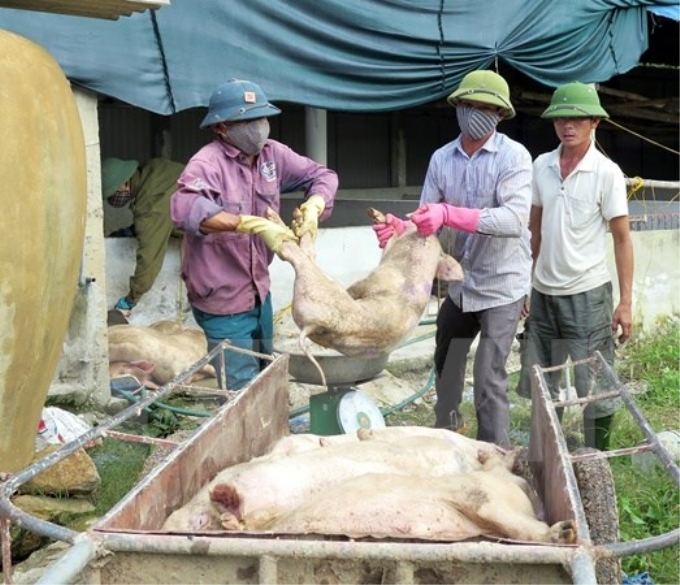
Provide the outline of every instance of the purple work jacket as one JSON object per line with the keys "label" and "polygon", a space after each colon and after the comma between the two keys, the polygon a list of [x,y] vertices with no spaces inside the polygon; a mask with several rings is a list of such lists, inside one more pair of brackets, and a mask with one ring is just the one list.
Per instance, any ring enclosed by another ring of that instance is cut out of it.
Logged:
{"label": "purple work jacket", "polygon": [[256,304],[256,294],[263,301],[270,290],[269,266],[274,256],[260,237],[235,232],[201,233],[199,229],[202,222],[223,210],[230,213],[263,216],[268,207],[280,212],[280,194],[286,192],[303,191],[305,198],[313,194],[321,195],[327,203],[321,221],[330,215],[339,181],[335,172],[295,152],[285,145],[269,139],[251,167],[246,155],[236,148],[217,139],[201,149],[192,157],[178,181],[178,190],[171,196],[171,215],[173,223],[184,231],[182,273],[191,305],[207,313],[219,315],[231,315],[251,310]]}

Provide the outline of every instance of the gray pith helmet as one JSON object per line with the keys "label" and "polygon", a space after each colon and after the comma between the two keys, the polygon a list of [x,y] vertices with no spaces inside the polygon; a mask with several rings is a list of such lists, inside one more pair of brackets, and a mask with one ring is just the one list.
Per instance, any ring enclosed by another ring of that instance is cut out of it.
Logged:
{"label": "gray pith helmet", "polygon": [[249,81],[235,79],[231,79],[214,90],[209,101],[208,112],[199,127],[204,128],[222,122],[240,121],[272,116],[280,114],[281,110],[270,103],[260,86]]}

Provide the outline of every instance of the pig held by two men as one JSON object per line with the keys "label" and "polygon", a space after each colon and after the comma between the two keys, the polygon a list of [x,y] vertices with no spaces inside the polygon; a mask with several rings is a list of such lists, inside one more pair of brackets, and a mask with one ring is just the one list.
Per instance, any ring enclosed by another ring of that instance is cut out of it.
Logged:
{"label": "pig held by two men", "polygon": [[[378,266],[365,277],[346,288],[325,274],[314,258],[313,243],[303,237],[298,244],[285,242],[279,255],[293,266],[295,274],[292,315],[301,332],[301,339],[308,338],[320,345],[350,356],[368,356],[381,354],[395,349],[417,326],[429,302],[435,276],[446,281],[462,280],[463,272],[458,262],[444,253],[436,236],[420,237],[414,226],[410,226],[403,234],[394,237],[388,242]],[[384,217],[376,210],[369,210],[376,223]]]}
{"label": "pig held by two men", "polygon": [[[435,276],[444,281],[462,280],[463,272],[457,261],[444,253],[437,236],[421,237],[413,224],[402,234],[394,237],[388,242],[378,266],[365,277],[347,288],[327,274],[317,262],[312,234],[306,233],[297,240],[274,211],[268,209],[268,218],[247,216],[247,221],[241,220],[250,233],[262,235],[265,241],[278,256],[292,265],[295,275],[291,315],[301,331],[300,343],[304,352],[307,337],[322,347],[335,350],[347,356],[375,356],[393,350],[410,334],[420,321],[430,299]],[[378,210],[370,209],[369,214],[375,223],[385,222],[385,218]],[[280,238],[266,237],[272,233],[279,234]]]}

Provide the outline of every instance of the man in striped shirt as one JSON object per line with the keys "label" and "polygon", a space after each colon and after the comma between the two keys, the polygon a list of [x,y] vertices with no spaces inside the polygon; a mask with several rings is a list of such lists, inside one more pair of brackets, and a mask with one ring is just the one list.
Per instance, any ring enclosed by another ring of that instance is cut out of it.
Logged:
{"label": "man in striped shirt", "polygon": [[461,133],[455,140],[435,151],[431,158],[421,195],[420,206],[411,216],[421,235],[428,236],[446,226],[453,229],[449,252],[461,265],[465,274],[464,281],[450,283],[447,297],[438,312],[435,355],[436,383],[435,427],[461,430],[464,421],[460,411],[468,356],[473,340],[480,335],[473,368],[474,401],[478,424],[477,439],[509,447],[509,408],[506,363],[513,342],[524,301],[530,287],[532,261],[528,225],[531,205],[532,159],[526,148],[495,130],[499,121],[515,116],[506,81],[493,71],[474,71],[464,77],[458,89],[447,100],[454,107]]}

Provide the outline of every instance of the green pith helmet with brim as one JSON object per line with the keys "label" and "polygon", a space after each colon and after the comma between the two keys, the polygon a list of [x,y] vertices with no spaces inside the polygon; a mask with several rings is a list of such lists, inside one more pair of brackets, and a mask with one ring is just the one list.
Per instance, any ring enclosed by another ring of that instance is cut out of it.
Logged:
{"label": "green pith helmet with brim", "polygon": [[119,187],[132,177],[139,165],[136,160],[125,160],[111,157],[103,160],[101,167],[101,178],[102,196],[106,198],[114,194]]}
{"label": "green pith helmet with brim", "polygon": [[558,87],[554,92],[549,106],[541,115],[542,118],[559,118],[584,117],[609,118],[608,114],[601,106],[598,94],[593,86],[579,82],[572,82]]}
{"label": "green pith helmet with brim", "polygon": [[515,110],[510,101],[510,94],[508,85],[504,78],[492,71],[488,70],[480,70],[471,72],[464,76],[457,90],[448,96],[447,100],[450,105],[455,106],[462,100],[468,100],[493,105],[501,108],[506,111],[505,119],[509,119],[515,117]]}

